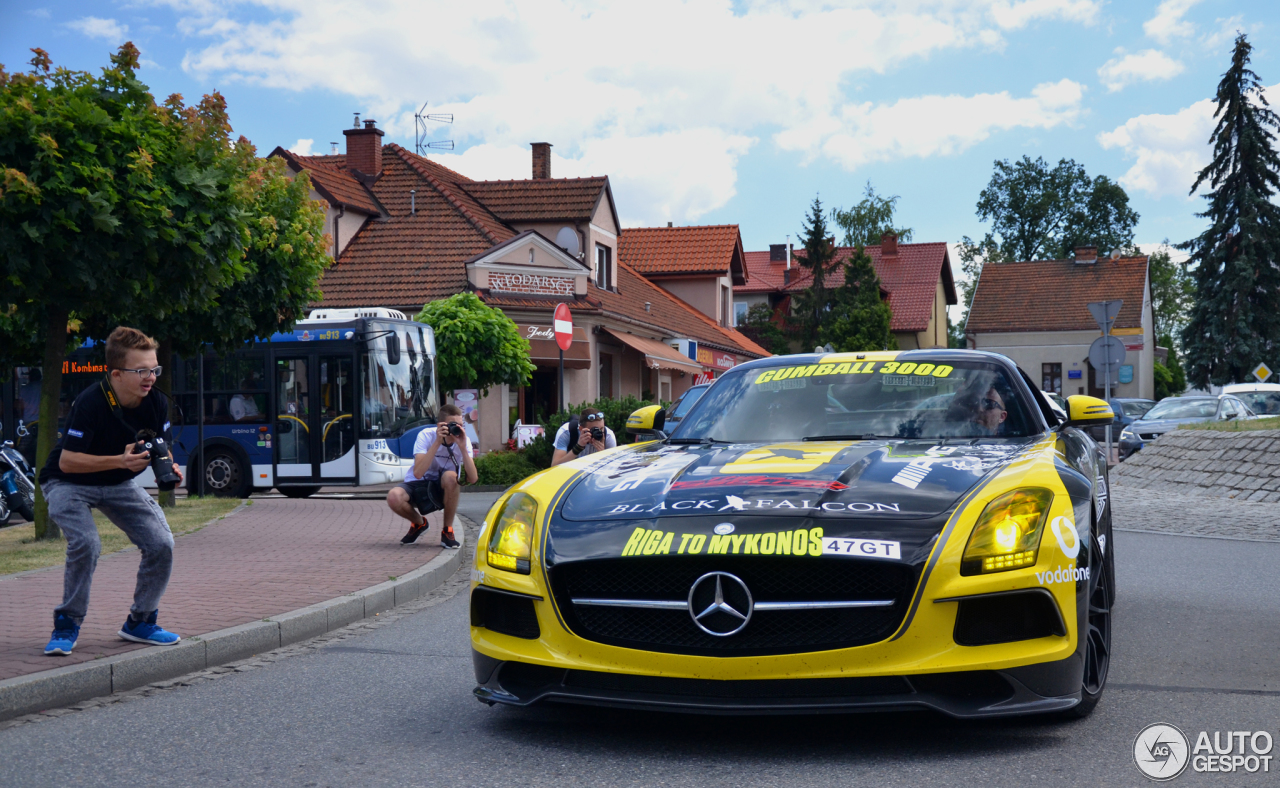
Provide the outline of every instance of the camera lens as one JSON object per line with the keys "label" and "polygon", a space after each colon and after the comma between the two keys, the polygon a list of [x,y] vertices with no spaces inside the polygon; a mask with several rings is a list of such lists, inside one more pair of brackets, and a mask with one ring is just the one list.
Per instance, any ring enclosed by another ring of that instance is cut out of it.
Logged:
{"label": "camera lens", "polygon": [[463,430],[458,424],[454,423],[450,423],[449,428],[450,435],[459,436],[463,434]]}

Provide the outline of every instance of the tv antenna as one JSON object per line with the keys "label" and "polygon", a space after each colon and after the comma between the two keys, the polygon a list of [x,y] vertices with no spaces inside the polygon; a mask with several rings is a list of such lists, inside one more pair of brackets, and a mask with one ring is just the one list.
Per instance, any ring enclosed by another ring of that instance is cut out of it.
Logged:
{"label": "tv antenna", "polygon": [[453,124],[454,118],[453,113],[445,113],[427,114],[425,111],[429,102],[426,102],[414,116],[415,122],[415,152],[420,155],[425,155],[428,149],[443,150],[454,150],[454,140],[426,141],[430,130],[428,121]]}

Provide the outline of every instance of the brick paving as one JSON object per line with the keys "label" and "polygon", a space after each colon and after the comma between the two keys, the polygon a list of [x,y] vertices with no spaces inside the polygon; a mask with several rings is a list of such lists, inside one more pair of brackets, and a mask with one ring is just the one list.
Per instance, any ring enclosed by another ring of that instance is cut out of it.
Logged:
{"label": "brick paving", "polygon": [[[431,528],[411,547],[398,544],[408,525],[379,501],[257,499],[253,504],[196,532],[176,537],[173,575],[161,604],[159,623],[186,638],[280,614],[372,586],[426,564],[439,553],[440,512],[430,516]],[[42,652],[52,627],[52,610],[62,600],[62,567],[0,579],[0,680],[151,646],[127,643],[116,635],[131,605],[139,554],[133,549],[100,558],[94,578],[90,606],[74,654],[66,657],[45,657]]]}
{"label": "brick paving", "polygon": [[1263,502],[1214,497],[1201,487],[1187,486],[1180,491],[1163,488],[1156,489],[1136,487],[1113,477],[1112,495],[1113,523],[1116,528],[1194,535],[1280,541],[1280,503]]}

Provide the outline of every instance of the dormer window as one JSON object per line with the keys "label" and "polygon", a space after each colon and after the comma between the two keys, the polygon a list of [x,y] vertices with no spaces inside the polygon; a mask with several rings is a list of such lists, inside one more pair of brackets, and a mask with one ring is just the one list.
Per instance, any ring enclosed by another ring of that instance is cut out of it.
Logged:
{"label": "dormer window", "polygon": [[601,244],[596,244],[596,284],[598,288],[612,290],[614,286],[612,267],[612,248]]}

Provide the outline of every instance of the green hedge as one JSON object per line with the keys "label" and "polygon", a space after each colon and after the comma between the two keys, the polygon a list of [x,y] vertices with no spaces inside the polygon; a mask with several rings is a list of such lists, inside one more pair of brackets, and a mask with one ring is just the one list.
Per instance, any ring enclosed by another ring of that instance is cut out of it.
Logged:
{"label": "green hedge", "polygon": [[503,451],[490,451],[474,461],[479,475],[478,484],[487,485],[512,485],[537,472],[540,468],[533,464],[523,452]]}
{"label": "green hedge", "polygon": [[[561,426],[586,407],[598,408],[605,416],[605,423],[614,433],[619,445],[627,444],[635,442],[635,436],[627,434],[625,428],[628,417],[635,411],[655,403],[629,396],[620,399],[600,398],[595,401],[571,405],[569,410],[556,412],[547,418],[544,425],[545,433],[532,441],[520,452],[537,468],[542,469],[550,467],[554,451],[553,440]],[[670,403],[663,403],[664,407],[669,407]]]}

